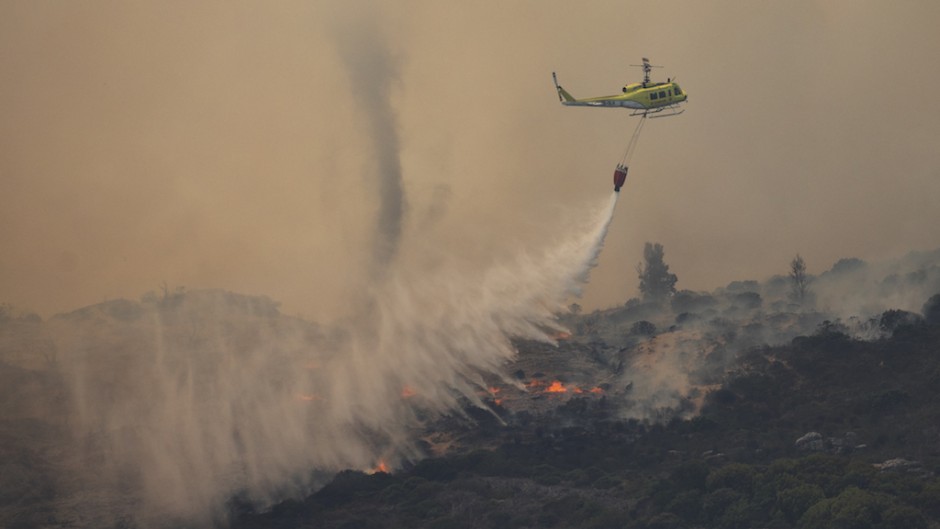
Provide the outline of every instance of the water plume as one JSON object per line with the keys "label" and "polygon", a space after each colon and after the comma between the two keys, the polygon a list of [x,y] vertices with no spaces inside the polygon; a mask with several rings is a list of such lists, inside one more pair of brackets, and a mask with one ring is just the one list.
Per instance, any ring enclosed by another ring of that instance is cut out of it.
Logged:
{"label": "water plume", "polygon": [[225,505],[233,496],[260,506],[311,491],[334,472],[347,468],[367,470],[382,462],[391,467],[423,456],[415,443],[415,433],[425,419],[459,411],[468,405],[485,406],[478,394],[487,387],[483,377],[499,376],[508,381],[503,366],[517,355],[511,339],[522,338],[552,343],[567,301],[578,294],[599,256],[616,204],[615,195],[543,252],[521,252],[475,272],[444,265],[427,271],[390,266],[387,279],[373,285],[369,313],[332,329],[281,315],[273,301],[217,291],[169,292],[137,302],[113,302],[75,312],[50,322],[62,377],[68,389],[69,425],[82,452],[81,489],[113,494],[83,493],[82,510],[114,513],[116,502],[102,498],[125,497],[124,507],[140,526],[164,526],[193,521],[208,522],[225,518]]}

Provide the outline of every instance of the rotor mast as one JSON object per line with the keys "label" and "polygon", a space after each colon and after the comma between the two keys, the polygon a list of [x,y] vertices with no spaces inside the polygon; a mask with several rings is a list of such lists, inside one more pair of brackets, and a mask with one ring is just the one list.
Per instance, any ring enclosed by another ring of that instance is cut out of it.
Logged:
{"label": "rotor mast", "polygon": [[655,65],[651,65],[649,59],[643,56],[641,65],[630,65],[636,67],[640,67],[643,69],[644,75],[643,85],[644,87],[650,84],[650,74],[653,68],[661,68],[664,66]]}

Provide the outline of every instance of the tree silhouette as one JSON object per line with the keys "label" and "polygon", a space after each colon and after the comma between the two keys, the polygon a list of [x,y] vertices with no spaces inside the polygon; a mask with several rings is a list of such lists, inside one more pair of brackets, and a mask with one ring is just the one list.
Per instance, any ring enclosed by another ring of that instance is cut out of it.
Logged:
{"label": "tree silhouette", "polygon": [[791,288],[791,299],[795,302],[801,304],[805,301],[807,293],[807,283],[806,266],[805,261],[798,253],[795,258],[791,261],[789,277],[792,283]]}
{"label": "tree silhouette", "polygon": [[677,281],[677,276],[669,272],[669,267],[664,261],[664,250],[662,244],[646,242],[644,249],[644,262],[637,265],[640,282],[639,289],[645,301],[661,302],[673,295],[676,291],[675,285]]}

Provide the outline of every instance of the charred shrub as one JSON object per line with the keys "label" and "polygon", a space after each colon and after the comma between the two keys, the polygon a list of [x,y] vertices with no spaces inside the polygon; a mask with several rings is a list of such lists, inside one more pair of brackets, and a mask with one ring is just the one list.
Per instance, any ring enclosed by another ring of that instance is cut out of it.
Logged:
{"label": "charred shrub", "polygon": [[645,320],[641,320],[636,322],[631,326],[629,334],[631,336],[651,336],[655,335],[657,329],[655,325],[651,322]]}
{"label": "charred shrub", "polygon": [[935,325],[940,325],[940,292],[930,297],[924,305],[922,311],[925,320],[928,324]]}

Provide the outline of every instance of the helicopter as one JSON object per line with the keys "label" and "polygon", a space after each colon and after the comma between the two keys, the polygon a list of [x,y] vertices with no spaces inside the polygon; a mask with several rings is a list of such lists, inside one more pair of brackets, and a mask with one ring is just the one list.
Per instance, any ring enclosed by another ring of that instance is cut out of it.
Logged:
{"label": "helicopter", "polygon": [[644,76],[642,83],[630,83],[624,86],[621,94],[581,99],[577,99],[559,85],[555,72],[551,73],[561,103],[566,106],[615,107],[625,108],[633,110],[630,116],[657,117],[665,117],[681,114],[685,110],[679,108],[679,104],[687,100],[687,95],[674,80],[668,78],[666,82],[650,82],[650,74],[653,68],[662,68],[650,64],[649,59],[644,57],[641,65],[630,65],[643,68]]}
{"label": "helicopter", "polygon": [[558,84],[556,72],[551,73],[561,103],[566,106],[617,107],[630,109],[634,111],[629,115],[641,117],[620,161],[615,168],[613,179],[615,192],[619,192],[625,182],[631,157],[636,147],[642,129],[647,117],[665,117],[681,114],[685,110],[679,108],[679,104],[687,100],[687,95],[671,77],[665,82],[651,82],[650,75],[653,68],[662,68],[650,64],[649,59],[644,57],[641,65],[630,65],[643,68],[644,77],[642,83],[629,83],[622,88],[622,94],[582,99],[577,99]]}

